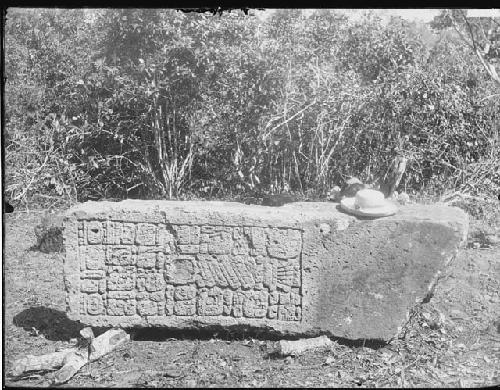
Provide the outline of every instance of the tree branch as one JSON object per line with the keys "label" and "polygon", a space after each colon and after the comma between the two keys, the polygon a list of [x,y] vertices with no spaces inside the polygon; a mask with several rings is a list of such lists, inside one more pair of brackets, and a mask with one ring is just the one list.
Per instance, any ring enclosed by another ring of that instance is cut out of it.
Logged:
{"label": "tree branch", "polygon": [[468,41],[460,30],[460,28],[455,18],[452,16],[452,23],[454,28],[460,36],[474,52],[478,58],[481,63],[483,67],[494,82],[500,86],[500,77],[497,72],[495,66],[488,61],[484,56],[489,50],[490,44],[486,45],[485,49],[481,50],[477,43],[473,33],[472,26],[463,10],[459,10],[462,16],[467,27],[472,45]]}

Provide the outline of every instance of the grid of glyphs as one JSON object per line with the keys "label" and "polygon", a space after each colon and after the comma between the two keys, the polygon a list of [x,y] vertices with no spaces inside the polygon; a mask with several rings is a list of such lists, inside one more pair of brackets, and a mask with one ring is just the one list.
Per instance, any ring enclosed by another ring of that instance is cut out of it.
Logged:
{"label": "grid of glyphs", "polygon": [[80,220],[78,224],[78,251],[80,267],[80,314],[95,316],[226,316],[285,321],[300,321],[302,316],[301,271],[302,232],[298,229],[243,226],[190,225],[115,221]]}

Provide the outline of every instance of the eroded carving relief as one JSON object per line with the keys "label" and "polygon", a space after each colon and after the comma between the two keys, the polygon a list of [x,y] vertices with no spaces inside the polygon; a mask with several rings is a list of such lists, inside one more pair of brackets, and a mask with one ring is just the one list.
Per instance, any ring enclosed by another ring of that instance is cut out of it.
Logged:
{"label": "eroded carving relief", "polygon": [[135,316],[226,316],[287,321],[300,321],[302,310],[301,281],[301,265],[302,235],[300,230],[288,228],[269,228],[249,226],[202,226],[82,220],[79,224],[80,294],[80,309],[82,315]]}

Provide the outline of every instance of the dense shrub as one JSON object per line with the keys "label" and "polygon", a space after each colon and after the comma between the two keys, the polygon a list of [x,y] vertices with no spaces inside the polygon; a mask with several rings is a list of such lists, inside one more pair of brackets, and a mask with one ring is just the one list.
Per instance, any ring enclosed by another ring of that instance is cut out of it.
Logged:
{"label": "dense shrub", "polygon": [[435,191],[455,190],[492,194],[500,188],[498,160],[498,99],[488,97],[499,93],[474,55],[452,34],[441,32],[434,34],[425,27],[395,19],[386,24],[370,14],[357,23],[326,9],[307,14],[297,10],[279,10],[266,21],[234,12],[219,16],[163,10],[118,9],[101,11],[63,10],[9,10],[6,26],[6,130],[4,134],[6,159],[6,192],[14,204],[48,204],[114,197],[166,198],[187,196],[218,197],[251,191],[275,191],[322,192],[351,174],[366,180],[380,179],[398,154],[410,158],[401,186],[409,191]]}

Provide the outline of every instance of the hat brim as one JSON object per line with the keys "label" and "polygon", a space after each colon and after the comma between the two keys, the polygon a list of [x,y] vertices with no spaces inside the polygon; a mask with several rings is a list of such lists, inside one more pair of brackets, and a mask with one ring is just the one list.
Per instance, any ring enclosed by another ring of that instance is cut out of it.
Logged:
{"label": "hat brim", "polygon": [[389,201],[385,200],[385,205],[377,207],[371,208],[355,208],[355,197],[345,198],[341,200],[340,205],[341,209],[347,212],[358,216],[377,217],[381,217],[388,216],[392,215],[396,213],[398,209],[396,205]]}

